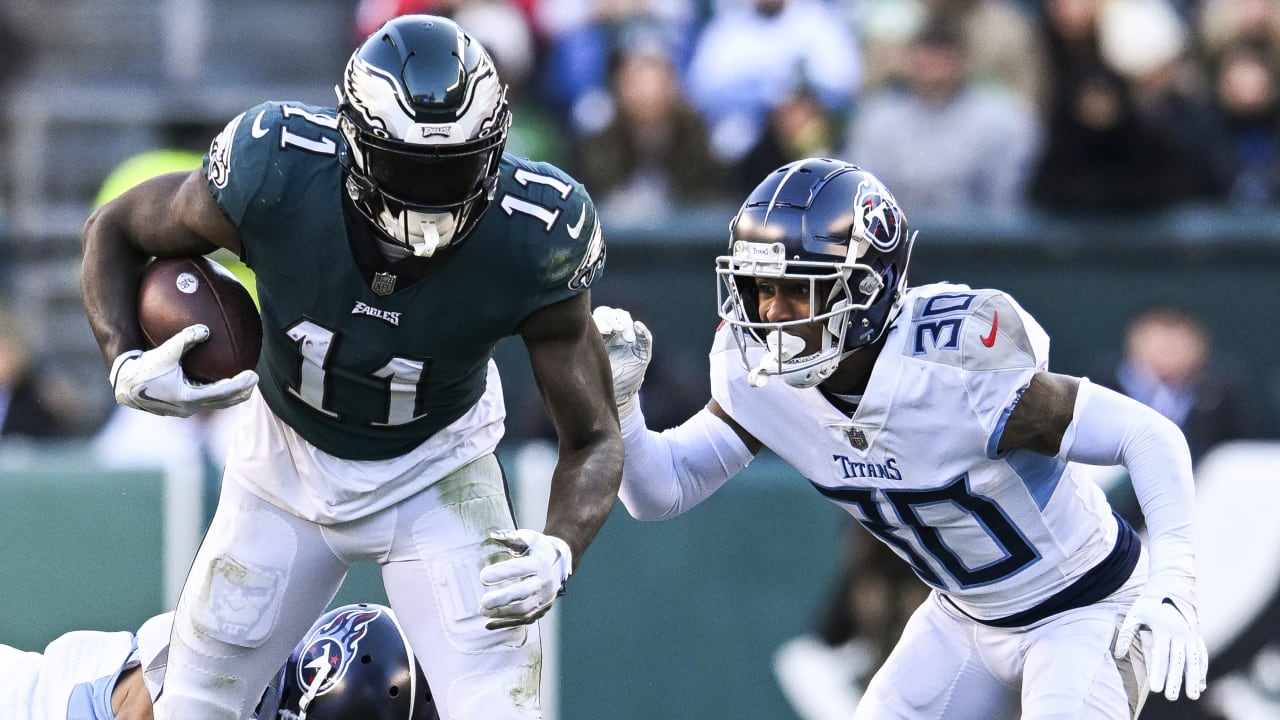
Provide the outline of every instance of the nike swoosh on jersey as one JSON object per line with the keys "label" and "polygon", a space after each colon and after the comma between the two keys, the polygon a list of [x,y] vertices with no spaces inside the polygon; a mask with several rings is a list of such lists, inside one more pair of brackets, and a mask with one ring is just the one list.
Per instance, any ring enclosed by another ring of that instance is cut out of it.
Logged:
{"label": "nike swoosh on jersey", "polygon": [[251,133],[254,138],[260,138],[266,136],[270,130],[261,126],[261,122],[265,114],[265,110],[259,112],[254,121],[251,129]]}
{"label": "nike swoosh on jersey", "polygon": [[567,227],[567,232],[572,239],[577,240],[580,236],[585,220],[586,208],[585,205],[581,208],[581,213],[579,218],[576,223],[572,226]]}
{"label": "nike swoosh on jersey", "polygon": [[979,338],[983,345],[989,348],[995,344],[998,326],[998,312],[993,312],[993,321],[989,335]]}

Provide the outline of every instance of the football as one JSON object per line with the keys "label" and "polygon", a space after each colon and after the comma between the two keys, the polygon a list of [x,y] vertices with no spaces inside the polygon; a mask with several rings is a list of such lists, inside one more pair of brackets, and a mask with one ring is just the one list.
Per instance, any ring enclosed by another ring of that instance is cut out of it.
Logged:
{"label": "football", "polygon": [[185,374],[193,381],[207,383],[231,377],[242,371],[256,367],[261,347],[262,327],[260,315],[250,293],[230,271],[208,257],[181,257],[177,258],[159,258],[151,262],[144,271],[138,292],[138,313],[140,326],[149,349],[165,341],[188,326],[197,323],[206,325],[211,332],[207,340],[194,346],[183,356],[182,365]]}

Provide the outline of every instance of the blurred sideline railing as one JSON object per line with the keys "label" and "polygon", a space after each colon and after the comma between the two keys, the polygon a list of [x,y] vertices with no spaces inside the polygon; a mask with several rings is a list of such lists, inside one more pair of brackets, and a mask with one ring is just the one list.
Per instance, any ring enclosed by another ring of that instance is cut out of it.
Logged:
{"label": "blurred sideline railing", "polygon": [[[821,497],[788,466],[767,452],[712,498],[682,517],[659,523],[638,523],[618,505],[545,624],[544,699],[546,720],[650,720],[656,707],[664,718],[794,718],[770,672],[772,654],[787,639],[811,630],[818,610],[837,580],[846,515]],[[114,470],[97,465],[84,447],[0,444],[0,524],[5,548],[0,557],[0,642],[35,651],[61,632],[76,629],[128,629],[174,604],[174,566],[184,572],[202,532],[199,476],[160,469]],[[1280,493],[1280,441],[1228,443],[1205,457],[1197,474],[1200,531],[1197,540],[1203,628],[1214,658],[1214,675],[1243,672],[1257,652],[1280,641],[1276,597],[1280,584],[1280,531],[1267,517]],[[536,442],[511,446],[500,453],[509,474],[520,524],[541,527],[555,446]],[[334,603],[384,600],[376,565],[357,565]]]}

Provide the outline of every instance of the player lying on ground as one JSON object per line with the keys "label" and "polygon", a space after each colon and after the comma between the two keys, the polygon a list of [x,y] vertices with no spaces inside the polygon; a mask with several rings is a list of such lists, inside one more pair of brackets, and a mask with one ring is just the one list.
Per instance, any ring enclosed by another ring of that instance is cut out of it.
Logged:
{"label": "player lying on ground", "polygon": [[[1083,379],[1049,372],[1047,335],[1029,314],[1004,292],[948,283],[908,287],[905,276],[914,238],[891,192],[867,171],[833,159],[807,159],[774,171],[750,194],[732,223],[729,253],[717,259],[722,321],[710,352],[712,397],[706,408],[673,430],[648,431],[637,395],[650,354],[650,333],[624,311],[598,307],[595,316],[610,351],[626,453],[621,501],[637,519],[667,519],[705,500],[767,446],[908,562],[933,591],[909,620],[896,647],[871,681],[855,717],[990,719],[1008,686],[1019,687],[1023,717],[1134,718],[1150,691],[1198,698],[1206,686],[1207,652],[1198,633],[1192,536],[1192,472],[1187,444],[1176,426],[1148,407]],[[1073,474],[1073,463],[1126,466],[1148,525],[1149,547],[1112,511],[1099,487]]]}
{"label": "player lying on ground", "polygon": [[[352,604],[330,610],[314,624],[266,689],[251,720],[439,720],[427,682],[391,608],[373,604]],[[24,652],[0,644],[0,716],[7,720],[151,720],[154,699],[161,693],[166,670],[173,613],[167,613],[149,619],[135,632],[75,631],[51,641],[44,653]]]}

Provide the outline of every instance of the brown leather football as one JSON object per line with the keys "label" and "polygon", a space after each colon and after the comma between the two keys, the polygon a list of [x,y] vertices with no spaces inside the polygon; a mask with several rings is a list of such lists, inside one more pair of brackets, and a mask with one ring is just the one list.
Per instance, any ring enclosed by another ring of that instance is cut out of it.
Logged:
{"label": "brown leather football", "polygon": [[138,292],[138,312],[141,329],[150,349],[195,323],[205,324],[210,330],[208,340],[196,345],[183,356],[182,367],[189,379],[198,382],[207,383],[231,377],[242,371],[256,367],[261,347],[262,327],[260,315],[250,293],[228,269],[206,257],[156,258],[144,271]]}

